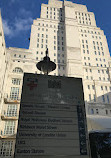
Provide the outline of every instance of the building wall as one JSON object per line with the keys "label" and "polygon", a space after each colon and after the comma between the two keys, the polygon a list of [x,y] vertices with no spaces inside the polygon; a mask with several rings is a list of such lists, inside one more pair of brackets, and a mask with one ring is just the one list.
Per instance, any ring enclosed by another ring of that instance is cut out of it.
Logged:
{"label": "building wall", "polygon": [[[1,83],[6,82],[0,85],[2,100],[0,107],[1,111],[1,121],[0,119],[1,127],[1,146],[1,157],[13,157],[14,146],[15,142],[19,113],[21,92],[22,88],[22,81],[24,72],[37,73],[41,73],[36,67],[36,63],[43,59],[45,55],[46,48],[48,48],[50,58],[55,62],[57,66],[56,70],[50,73],[50,75],[55,75],[75,77],[82,78],[83,80],[84,95],[87,117],[90,115],[94,116],[102,116],[111,117],[111,61],[108,47],[106,37],[104,34],[104,31],[97,27],[96,24],[94,13],[88,11],[85,5],[76,4],[69,1],[65,1],[63,6],[62,1],[56,0],[49,0],[49,4],[41,4],[41,17],[33,21],[33,25],[31,27],[30,45],[28,50],[24,49],[16,48],[5,48],[5,43],[3,34],[2,21],[0,21],[0,28],[2,33],[0,37],[1,43],[4,44],[0,46],[1,54],[1,58],[0,65],[4,67],[0,70],[2,70]],[[8,61],[4,60],[8,57]],[[2,92],[2,87],[4,89]]]}

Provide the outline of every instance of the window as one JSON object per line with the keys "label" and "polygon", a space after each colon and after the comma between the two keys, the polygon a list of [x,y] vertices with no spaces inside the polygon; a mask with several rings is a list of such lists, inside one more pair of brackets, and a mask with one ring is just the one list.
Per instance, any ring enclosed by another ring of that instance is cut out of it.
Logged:
{"label": "window", "polygon": [[1,149],[0,156],[3,157],[12,157],[13,141],[7,140],[9,141],[5,140],[2,140],[1,143]]}
{"label": "window", "polygon": [[14,54],[14,57],[16,57],[16,54]]}
{"label": "window", "polygon": [[96,114],[99,114],[99,110],[97,108],[96,110]]}
{"label": "window", "polygon": [[16,85],[20,85],[20,81],[22,80],[15,78],[12,79],[12,84]]}
{"label": "window", "polygon": [[90,89],[90,85],[88,85],[88,89]]}
{"label": "window", "polygon": [[5,116],[9,117],[13,117],[17,116],[17,105],[15,105],[11,104],[13,105],[9,104],[7,109],[7,113],[6,111]]}
{"label": "window", "polygon": [[43,48],[43,44],[41,44],[41,48]]}
{"label": "window", "polygon": [[107,91],[107,86],[105,86],[105,90]]}
{"label": "window", "polygon": [[24,55],[24,58],[26,58],[26,55]]}
{"label": "window", "polygon": [[108,115],[108,110],[106,108],[106,115]]}
{"label": "window", "polygon": [[101,90],[103,90],[103,86],[101,86]]}
{"label": "window", "polygon": [[89,94],[89,101],[91,101],[91,94]]}
{"label": "window", "polygon": [[21,68],[17,67],[13,70],[13,73],[23,73],[23,70]]}
{"label": "window", "polygon": [[64,47],[62,47],[62,51],[64,51]]}
{"label": "window", "polygon": [[15,121],[5,121],[4,135],[11,135],[15,134]]}
{"label": "window", "polygon": [[96,102],[96,97],[97,96],[93,95],[94,99],[94,102]]}
{"label": "window", "polygon": [[54,46],[54,50],[56,50],[56,46]]}
{"label": "window", "polygon": [[19,98],[19,88],[17,87],[11,87],[10,96],[11,99],[14,100],[18,100]]}
{"label": "window", "polygon": [[95,86],[93,84],[92,87],[93,91],[95,88]]}
{"label": "window", "polygon": [[108,94],[107,97],[107,102],[110,103]]}
{"label": "window", "polygon": [[102,101],[105,102],[105,98],[103,94],[102,97]]}
{"label": "window", "polygon": [[91,114],[94,114],[94,109],[91,109]]}
{"label": "window", "polygon": [[37,44],[37,48],[39,48],[39,44]]}

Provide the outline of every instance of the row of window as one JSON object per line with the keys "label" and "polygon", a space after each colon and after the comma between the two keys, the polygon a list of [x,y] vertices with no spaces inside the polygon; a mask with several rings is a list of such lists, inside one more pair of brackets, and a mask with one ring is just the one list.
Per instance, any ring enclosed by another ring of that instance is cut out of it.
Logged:
{"label": "row of window", "polygon": [[80,31],[86,33],[96,34],[100,35],[100,32],[89,30],[85,30],[81,29]]}
{"label": "row of window", "polygon": [[[97,70],[98,73],[106,74],[104,73],[108,74],[108,71],[106,70]],[[92,72],[92,69],[85,69],[86,72],[89,72],[87,71]]]}
{"label": "row of window", "polygon": [[[91,112],[91,114],[99,114],[100,113],[98,108],[94,108],[94,110],[92,107]],[[105,109],[105,113],[106,115],[111,114],[111,110],[107,109]],[[101,109],[100,110],[101,112]]]}
{"label": "row of window", "polygon": [[48,42],[47,38],[45,41],[43,38],[41,40],[38,38],[37,37],[37,42],[40,42],[41,41],[41,43],[45,43],[43,42],[47,43],[48,43]]}
{"label": "row of window", "polygon": [[[97,36],[92,36],[92,38],[99,39],[101,39],[100,35],[99,37]],[[81,34],[82,37],[87,37],[87,34]]]}
{"label": "row of window", "polygon": [[44,38],[44,37],[48,38],[48,37],[47,33],[46,35],[38,33],[37,36],[38,37],[42,36],[40,37]]}
{"label": "row of window", "polygon": [[[39,32],[40,31],[44,31],[48,32],[49,30],[48,29],[40,28],[38,27]],[[54,33],[59,33],[63,34],[64,32],[65,31],[57,30],[58,31],[54,30]]]}
{"label": "row of window", "polygon": [[[109,91],[107,90],[111,91],[111,87],[105,86],[101,86],[101,90],[104,90]],[[87,88],[90,89],[88,90],[93,89],[94,91],[95,87],[94,85],[87,85]]]}
{"label": "row of window", "polygon": [[94,41],[93,42],[94,45],[99,45],[99,43],[102,47],[102,42]]}
{"label": "row of window", "polygon": [[99,58],[95,58],[96,61],[101,61],[105,62],[107,60]]}
{"label": "row of window", "polygon": [[[111,87],[105,86],[101,86],[101,90],[102,90],[111,91]],[[109,89],[110,90],[108,90],[108,89]]]}
{"label": "row of window", "polygon": [[[64,57],[64,54],[59,55],[61,54],[57,54],[58,57]],[[56,56],[56,53],[54,53],[54,56]]]}
{"label": "row of window", "polygon": [[[110,103],[109,96],[110,95],[104,95],[106,96],[102,95],[101,98],[102,102],[104,103],[108,103],[109,104]],[[94,93],[93,95],[93,97],[90,93],[89,96],[89,101],[93,101],[96,102],[96,97]]]}
{"label": "row of window", "polygon": [[104,64],[96,64],[97,67],[106,67],[106,64],[102,65]]}
{"label": "row of window", "polygon": [[13,62],[19,62],[26,63],[26,61],[22,61],[18,60],[15,61],[14,59]]}
{"label": "row of window", "polygon": [[54,50],[59,50],[60,52],[60,50],[64,51],[64,47],[57,46],[59,47],[54,46]]}
{"label": "row of window", "polygon": [[42,23],[38,23],[38,26],[47,27],[53,28],[51,27],[59,29],[64,29],[64,26],[60,25],[56,25],[48,24],[44,23],[46,24]]}
{"label": "row of window", "polygon": [[47,7],[47,11],[54,11],[55,13],[55,11],[59,12],[59,10],[62,14],[63,10],[62,8],[57,8]]}
{"label": "row of window", "polygon": [[[104,52],[100,52],[94,51],[95,56],[96,55],[100,55],[104,56]],[[87,54],[89,54],[89,50],[87,50],[83,49],[83,51],[84,55],[87,51]]]}
{"label": "row of window", "polygon": [[[103,77],[104,78],[100,77],[97,79],[100,81],[109,81],[111,79],[107,78]],[[93,80],[93,77],[91,76],[85,76],[85,79],[89,80]]]}
{"label": "row of window", "polygon": [[20,57],[25,58],[26,58],[26,55],[23,56],[19,54],[20,55],[14,54],[14,57],[17,57],[22,58]]}
{"label": "row of window", "polygon": [[45,45],[41,44],[41,45],[37,43],[37,48],[46,48],[44,49],[48,48],[48,45]]}
{"label": "row of window", "polygon": [[89,17],[90,19],[90,14],[81,12],[75,12],[76,15],[81,15],[82,16]]}
{"label": "row of window", "polygon": [[97,51],[99,52],[95,51],[94,52],[95,55],[99,55],[100,57],[100,55],[104,56],[104,52]]}

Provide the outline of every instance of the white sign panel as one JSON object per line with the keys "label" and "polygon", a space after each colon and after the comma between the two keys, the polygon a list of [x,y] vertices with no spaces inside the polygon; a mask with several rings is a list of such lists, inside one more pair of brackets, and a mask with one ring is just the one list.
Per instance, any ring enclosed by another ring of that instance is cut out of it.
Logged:
{"label": "white sign panel", "polygon": [[86,122],[84,112],[84,105],[83,96],[82,81],[81,79],[61,77],[49,76],[43,75],[29,74],[25,74],[24,78],[22,96],[21,103],[19,120],[17,136],[16,142],[15,157],[16,158],[30,157],[33,158],[41,156],[46,158],[50,156],[55,156],[59,158],[63,156],[63,155],[67,158],[77,156],[78,158],[82,156],[86,158],[88,157],[87,138],[86,126]]}

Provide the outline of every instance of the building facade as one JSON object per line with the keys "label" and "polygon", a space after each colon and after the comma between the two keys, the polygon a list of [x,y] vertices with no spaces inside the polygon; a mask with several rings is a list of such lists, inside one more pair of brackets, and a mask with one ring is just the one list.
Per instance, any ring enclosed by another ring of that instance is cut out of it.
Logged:
{"label": "building facade", "polygon": [[[1,53],[0,64],[0,68],[2,72],[0,77],[0,95],[1,99],[0,106],[0,112],[1,116],[0,121],[1,126],[0,127],[0,157],[8,157],[12,158],[13,156],[16,137],[17,127],[19,115],[20,101],[22,86],[23,74],[24,72],[37,73],[41,73],[36,67],[36,63],[43,59],[47,47],[49,50],[49,55],[51,59],[57,64],[56,70],[50,73],[50,75],[63,76],[82,78],[83,82],[84,95],[86,110],[87,118],[101,117],[110,119],[111,115],[111,61],[106,37],[101,29],[97,27],[95,19],[94,13],[88,11],[85,5],[76,4],[69,1],[49,0],[48,4],[42,4],[41,9],[41,13],[40,17],[33,21],[33,24],[31,28],[30,43],[28,50],[19,48],[5,48],[5,42],[3,32],[2,24],[2,20],[0,17],[0,40],[2,41],[0,47]],[[93,130],[93,126],[88,126],[89,130]],[[97,126],[97,131],[99,128]]]}

